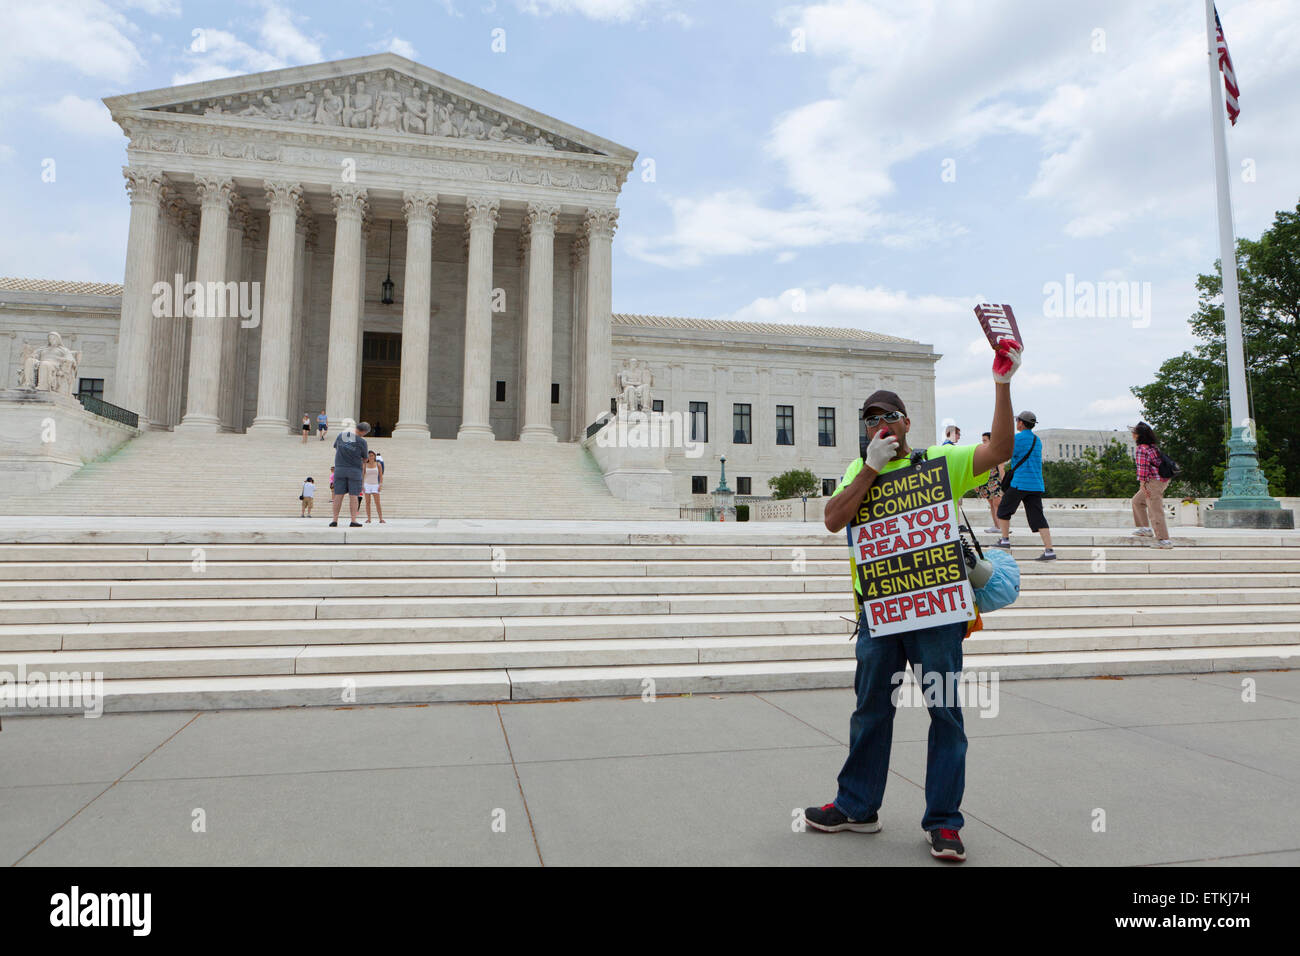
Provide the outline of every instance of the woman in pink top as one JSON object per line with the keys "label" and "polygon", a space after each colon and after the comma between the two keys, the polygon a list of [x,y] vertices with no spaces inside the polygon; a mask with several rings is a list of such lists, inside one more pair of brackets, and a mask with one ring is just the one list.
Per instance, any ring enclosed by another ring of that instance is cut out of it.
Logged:
{"label": "woman in pink top", "polygon": [[1168,549],[1173,547],[1169,536],[1163,504],[1163,494],[1170,480],[1159,476],[1160,456],[1153,431],[1147,423],[1140,422],[1132,428],[1132,434],[1136,442],[1135,460],[1139,489],[1131,500],[1136,536],[1155,538],[1154,547]]}

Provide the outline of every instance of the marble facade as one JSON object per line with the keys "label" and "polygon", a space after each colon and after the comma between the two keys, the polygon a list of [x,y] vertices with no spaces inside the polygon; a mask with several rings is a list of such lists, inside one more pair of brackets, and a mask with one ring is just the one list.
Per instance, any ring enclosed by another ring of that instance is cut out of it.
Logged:
{"label": "marble facade", "polygon": [[[131,205],[116,365],[105,399],[140,414],[144,427],[289,433],[323,407],[334,423],[383,407],[385,429],[400,437],[516,438],[527,441],[571,440],[607,406],[612,244],[618,217],[616,202],[636,152],[386,52],[365,57],[108,98],[104,101],[130,140],[124,169]],[[370,333],[402,336],[391,389],[363,387],[365,337]],[[250,290],[258,315],[235,314],[234,297]],[[226,315],[213,315],[214,290],[230,292]],[[159,316],[159,289],[168,301],[189,306]],[[381,302],[382,282],[395,274],[393,303]],[[197,290],[197,309],[179,290]]]}

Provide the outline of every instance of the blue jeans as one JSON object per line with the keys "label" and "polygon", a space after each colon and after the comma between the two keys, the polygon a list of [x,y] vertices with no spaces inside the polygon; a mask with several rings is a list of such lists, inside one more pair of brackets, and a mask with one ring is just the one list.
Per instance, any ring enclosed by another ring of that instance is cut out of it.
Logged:
{"label": "blue jeans", "polygon": [[[895,712],[894,689],[905,666],[910,663],[923,689],[926,685],[921,674],[959,674],[962,666],[962,640],[967,624],[959,622],[884,637],[871,637],[863,619],[857,637],[855,687],[858,702],[850,723],[850,751],[838,778],[839,789],[834,805],[853,820],[865,820],[880,810],[887,780]],[[962,829],[964,820],[959,808],[963,794],[967,741],[958,700],[926,700],[930,720],[925,787],[926,810],[921,824],[924,830]]]}

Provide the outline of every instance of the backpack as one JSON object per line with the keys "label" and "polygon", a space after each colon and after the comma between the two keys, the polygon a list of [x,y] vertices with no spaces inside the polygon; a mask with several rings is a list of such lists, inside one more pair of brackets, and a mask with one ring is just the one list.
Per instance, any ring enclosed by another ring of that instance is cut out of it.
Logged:
{"label": "backpack", "polygon": [[1181,467],[1170,457],[1158,449],[1156,450],[1159,457],[1157,472],[1160,478],[1170,480],[1180,475],[1181,471]]}

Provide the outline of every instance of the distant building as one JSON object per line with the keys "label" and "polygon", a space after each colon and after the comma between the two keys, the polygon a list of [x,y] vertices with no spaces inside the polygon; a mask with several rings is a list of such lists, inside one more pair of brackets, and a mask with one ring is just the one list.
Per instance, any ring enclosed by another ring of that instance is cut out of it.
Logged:
{"label": "distant building", "polygon": [[1119,441],[1125,446],[1131,458],[1135,453],[1135,443],[1129,429],[1102,430],[1058,428],[1034,430],[1043,445],[1043,457],[1045,461],[1068,461],[1081,459],[1088,448],[1100,454],[1111,441]]}

